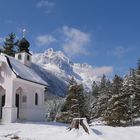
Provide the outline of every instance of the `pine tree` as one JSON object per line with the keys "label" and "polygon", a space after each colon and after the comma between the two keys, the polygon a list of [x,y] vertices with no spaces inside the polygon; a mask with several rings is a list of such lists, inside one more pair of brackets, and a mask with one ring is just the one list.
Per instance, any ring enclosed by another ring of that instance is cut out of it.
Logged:
{"label": "pine tree", "polygon": [[108,99],[109,101],[111,94],[112,96],[111,87],[112,85],[109,79],[108,81],[105,75],[103,75],[101,79],[101,82],[98,84],[95,83],[97,82],[93,82],[92,89],[92,91],[94,99],[92,105],[92,118],[104,117],[105,113],[106,113],[106,109],[108,104]]}
{"label": "pine tree", "polygon": [[121,126],[125,124],[125,117],[127,114],[127,105],[124,101],[124,97],[125,99],[124,95],[120,95],[122,94],[118,95],[113,95],[111,98],[108,102],[109,102],[109,106],[107,107],[106,116],[105,114],[104,118],[106,121],[108,125],[115,126]]}
{"label": "pine tree", "polygon": [[136,89],[137,91],[136,92],[140,94],[140,60],[138,60],[138,64],[135,75],[136,77]]}
{"label": "pine tree", "polygon": [[[134,121],[134,125],[136,123],[135,120],[135,119],[140,117],[140,59],[138,62],[138,65],[136,69],[130,69],[130,70],[129,74],[124,77],[124,79],[117,75],[114,76],[112,83],[109,81],[107,81],[105,76],[102,77],[101,82],[98,87],[99,87],[98,92],[95,89],[95,93],[99,93],[97,94],[97,99],[94,105],[93,114],[99,114],[95,116],[98,117],[103,117],[107,123],[108,124],[114,126],[126,126],[132,124]],[[95,85],[92,87],[96,87],[96,86],[95,82],[93,85]],[[96,110],[95,112],[95,108],[99,108]],[[98,113],[96,112],[98,109]]]}
{"label": "pine tree", "polygon": [[90,95],[89,93],[90,97],[89,98],[91,99],[89,99],[91,103],[90,102],[91,106],[91,119],[97,118],[98,116],[98,105],[97,107],[99,93],[99,88],[98,84],[94,81],[93,80],[92,87],[92,94]]}
{"label": "pine tree", "polygon": [[126,104],[126,109],[125,107],[126,113],[124,117],[124,118],[121,119],[125,120],[124,123],[124,125],[129,125],[131,121],[131,115],[130,100],[130,96],[133,94],[130,89],[132,87],[130,86],[134,86],[130,83],[133,82],[131,80],[132,76],[131,75],[131,71],[130,69],[130,73],[125,76],[123,82],[122,91],[121,96],[123,96],[123,99],[122,99],[125,104]]}
{"label": "pine tree", "polygon": [[140,60],[139,58],[137,65],[138,67],[136,68],[140,70]]}
{"label": "pine tree", "polygon": [[140,60],[138,60],[138,64],[137,68],[135,72],[135,94],[133,102],[133,107],[135,114],[134,112],[135,116],[133,117],[138,117],[136,118],[140,117]]}
{"label": "pine tree", "polygon": [[89,98],[90,98],[90,103],[91,101],[90,105],[91,103],[91,119],[97,118],[98,116],[98,105],[97,107],[99,93],[99,88],[98,84],[94,81],[93,80],[92,87],[92,93]]}
{"label": "pine tree", "polygon": [[115,75],[111,88],[111,91],[110,98],[108,98],[107,107],[105,113],[104,118],[107,122],[109,125],[116,126],[120,126],[122,122],[123,122],[125,117],[123,116],[126,116],[127,112],[127,106],[125,101],[124,100],[125,96],[126,98],[125,93],[123,96],[122,91],[123,79],[117,75]]}
{"label": "pine tree", "polygon": [[86,117],[88,118],[88,116],[86,104],[86,99],[85,99],[83,86],[80,84],[75,83],[75,80],[74,83],[70,83],[68,90],[68,92],[65,103],[64,104],[62,107],[61,111],[62,113],[61,117],[59,119],[60,121],[67,122],[71,122],[71,121],[73,118]]}
{"label": "pine tree", "polygon": [[94,81],[93,80],[92,87],[92,95],[95,97],[97,97],[99,93],[99,89],[98,84]]}
{"label": "pine tree", "polygon": [[104,117],[107,107],[108,104],[107,104],[110,97],[110,90],[109,86],[111,86],[110,83],[110,81],[106,79],[106,77],[104,74],[101,80],[101,82],[99,86],[99,93],[97,106],[98,108],[98,116],[100,117]]}
{"label": "pine tree", "polygon": [[78,105],[79,111],[79,117],[81,118],[82,117],[86,117],[88,121],[89,118],[88,113],[88,109],[86,105],[86,101],[84,93],[84,89],[82,84],[78,85],[77,86],[77,97],[79,98],[77,98],[79,106]]}
{"label": "pine tree", "polygon": [[13,54],[15,54],[17,50],[16,45],[17,45],[17,41],[15,41],[16,35],[13,33],[11,33],[7,36],[9,37],[5,37],[7,38],[5,39],[3,48],[2,52],[8,55],[13,56],[15,55]]}
{"label": "pine tree", "polygon": [[120,76],[116,75],[115,76],[113,79],[112,88],[112,93],[115,95],[119,95],[120,92],[121,94],[123,80]]}
{"label": "pine tree", "polygon": [[129,92],[129,81],[130,75],[128,74],[126,75],[125,75],[122,85],[122,94],[128,94]]}
{"label": "pine tree", "polygon": [[[70,102],[69,101],[71,99],[71,88],[72,88],[72,86],[74,86],[77,85],[77,83],[76,80],[74,79],[74,77],[71,78],[69,81],[69,84],[68,84],[67,97],[66,97],[66,101],[63,106],[63,105],[61,110],[62,112],[67,112],[69,108],[70,105]],[[69,99],[70,98],[70,99]]]}
{"label": "pine tree", "polygon": [[94,109],[95,105],[93,104],[96,104],[96,100],[95,95],[94,97],[92,92],[85,92],[85,104],[87,113],[86,117],[87,116],[88,121],[89,123],[92,119],[93,121],[94,116],[93,111],[95,108]]}
{"label": "pine tree", "polygon": [[105,89],[106,85],[106,82],[107,80],[105,75],[103,75],[101,79],[100,88],[101,90]]}

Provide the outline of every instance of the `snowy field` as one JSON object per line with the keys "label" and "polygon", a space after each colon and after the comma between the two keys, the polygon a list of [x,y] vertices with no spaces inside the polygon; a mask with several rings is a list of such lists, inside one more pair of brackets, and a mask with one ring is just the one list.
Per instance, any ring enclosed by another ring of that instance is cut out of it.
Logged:
{"label": "snowy field", "polygon": [[115,128],[107,126],[92,126],[91,129],[91,134],[89,135],[82,131],[84,130],[80,129],[80,131],[74,130],[69,132],[66,130],[67,126],[68,125],[57,123],[35,123],[27,122],[25,123],[20,123],[4,124],[0,124],[0,140],[12,140],[10,139],[17,140],[140,140],[140,126],[138,127],[130,127],[124,128],[120,127],[120,128],[117,127]]}

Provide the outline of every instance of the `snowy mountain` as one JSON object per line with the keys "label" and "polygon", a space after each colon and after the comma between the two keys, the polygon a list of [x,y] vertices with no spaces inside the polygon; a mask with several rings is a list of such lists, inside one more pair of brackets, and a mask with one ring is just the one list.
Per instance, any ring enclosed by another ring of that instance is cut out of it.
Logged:
{"label": "snowy mountain", "polygon": [[42,53],[34,54],[33,55],[33,66],[35,70],[43,79],[45,81],[49,84],[49,92],[55,94],[55,95],[64,96],[66,93],[67,85],[71,77],[74,77],[77,81],[78,82],[83,83],[86,90],[90,90],[91,88],[92,81],[99,81],[101,76],[105,73],[105,74],[109,74],[112,70],[112,68],[110,67],[93,68],[91,65],[85,64],[80,64],[72,62],[62,51],[55,51],[51,48]]}

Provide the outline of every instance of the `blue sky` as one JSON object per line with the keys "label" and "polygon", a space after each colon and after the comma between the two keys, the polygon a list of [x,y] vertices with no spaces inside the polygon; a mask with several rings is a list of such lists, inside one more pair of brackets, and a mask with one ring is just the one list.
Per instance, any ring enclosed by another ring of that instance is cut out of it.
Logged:
{"label": "blue sky", "polygon": [[46,49],[51,47],[55,50],[61,50],[67,54],[73,61],[82,63],[86,62],[90,64],[95,67],[103,67],[108,68],[109,73],[111,71],[120,75],[124,75],[130,68],[136,67],[137,61],[140,57],[140,0],[12,0],[14,1],[6,0],[0,0],[0,43],[2,44],[3,39],[11,32],[15,32],[17,35],[17,39],[22,37],[21,29],[26,28],[27,32],[25,37],[30,41],[31,45],[30,50],[36,53],[45,51]]}

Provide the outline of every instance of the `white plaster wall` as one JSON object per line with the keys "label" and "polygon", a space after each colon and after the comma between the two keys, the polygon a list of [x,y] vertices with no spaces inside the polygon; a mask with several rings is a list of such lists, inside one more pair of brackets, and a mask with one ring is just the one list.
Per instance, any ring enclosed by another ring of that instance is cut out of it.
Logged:
{"label": "white plaster wall", "polygon": [[[22,120],[35,121],[44,121],[45,120],[45,116],[44,109],[42,108],[28,108],[24,109],[21,109],[21,110],[23,114],[23,116]],[[25,117],[24,112],[26,112],[26,116]]]}
{"label": "white plaster wall", "polygon": [[0,93],[0,118],[2,114],[1,115],[2,111],[1,103],[2,99],[2,95]]}
{"label": "white plaster wall", "polygon": [[[20,115],[19,113],[20,119],[24,120],[28,120],[35,121],[45,120],[45,116],[44,95],[44,86],[40,85],[30,82],[20,79],[15,79],[14,81],[14,85],[16,86],[14,86],[17,90],[20,86],[21,87],[23,91],[22,92],[20,96],[21,103],[20,104],[20,111],[19,109]],[[35,93],[39,94],[38,95],[38,105],[35,105]],[[26,99],[26,103],[22,101],[23,96],[26,96],[27,100]]]}

